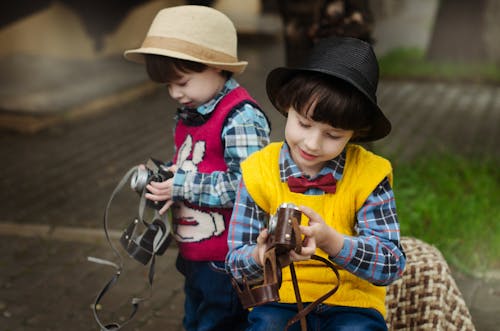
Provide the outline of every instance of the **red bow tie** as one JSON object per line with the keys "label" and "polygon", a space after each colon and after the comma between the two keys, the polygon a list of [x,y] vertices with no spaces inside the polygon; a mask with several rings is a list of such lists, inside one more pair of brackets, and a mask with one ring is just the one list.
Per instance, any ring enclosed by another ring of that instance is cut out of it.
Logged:
{"label": "red bow tie", "polygon": [[336,193],[336,180],[330,172],[329,174],[322,176],[313,180],[309,180],[304,177],[288,177],[287,181],[290,191],[298,193],[304,193],[307,189],[312,188],[317,188],[322,190],[327,193]]}

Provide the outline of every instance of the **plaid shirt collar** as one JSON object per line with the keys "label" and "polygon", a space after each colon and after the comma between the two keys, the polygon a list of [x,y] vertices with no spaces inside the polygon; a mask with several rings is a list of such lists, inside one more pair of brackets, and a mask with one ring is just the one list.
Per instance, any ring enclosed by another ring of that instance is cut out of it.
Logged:
{"label": "plaid shirt collar", "polygon": [[[285,142],[281,148],[279,160],[280,178],[282,182],[286,182],[288,177],[298,177],[303,176],[308,177],[307,175],[303,174],[291,157],[290,150],[288,144]],[[345,164],[346,158],[346,149],[344,149],[340,155],[333,159],[329,160],[321,170],[315,177],[309,179],[314,179],[319,176],[325,175],[329,173],[332,173],[336,180],[340,180],[342,176]]]}
{"label": "plaid shirt collar", "polygon": [[[217,105],[223,97],[227,95],[230,91],[239,86],[239,85],[235,79],[231,78],[232,79],[227,80],[224,85],[221,91],[216,94],[215,97],[210,100],[206,103],[196,108],[196,112],[204,116],[209,114],[213,112]],[[185,110],[183,106],[180,111]]]}

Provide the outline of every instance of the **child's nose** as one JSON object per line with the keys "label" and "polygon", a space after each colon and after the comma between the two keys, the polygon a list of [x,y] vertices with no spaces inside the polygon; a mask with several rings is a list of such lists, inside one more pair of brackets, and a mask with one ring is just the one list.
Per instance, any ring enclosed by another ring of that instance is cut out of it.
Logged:
{"label": "child's nose", "polygon": [[311,132],[304,136],[304,138],[305,144],[310,151],[315,151],[319,149],[322,141],[321,135],[315,132]]}
{"label": "child's nose", "polygon": [[175,86],[169,86],[168,89],[168,91],[171,97],[175,99],[178,99],[182,97],[183,95],[181,89]]}

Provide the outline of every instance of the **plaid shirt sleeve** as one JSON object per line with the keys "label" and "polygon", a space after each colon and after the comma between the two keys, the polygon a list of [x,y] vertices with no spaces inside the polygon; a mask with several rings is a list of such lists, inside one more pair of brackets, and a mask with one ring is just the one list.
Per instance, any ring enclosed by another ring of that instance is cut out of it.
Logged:
{"label": "plaid shirt sleeve", "polygon": [[228,167],[227,171],[216,171],[209,174],[205,174],[196,172],[184,172],[180,170],[176,173],[173,191],[174,199],[179,200],[184,199],[194,204],[206,207],[233,207],[236,192],[241,176],[240,163],[254,152],[261,149],[269,143],[269,137],[270,129],[266,118],[262,112],[249,103],[245,103],[238,109],[234,111],[227,121],[222,133],[222,140],[225,145],[224,156],[226,163]]}
{"label": "plaid shirt sleeve", "polygon": [[371,194],[357,214],[357,236],[344,236],[344,246],[337,256],[329,258],[334,262],[361,278],[377,285],[387,285],[402,276],[406,261],[405,255],[400,245],[400,233],[393,191],[386,177]]}
{"label": "plaid shirt sleeve", "polygon": [[243,275],[250,281],[257,281],[262,279],[263,275],[263,269],[255,260],[252,256],[252,252],[255,247],[259,233],[264,229],[266,225],[267,215],[254,201],[249,194],[242,179],[240,183],[230,223],[228,234],[228,241],[229,251],[226,258],[226,266],[236,280],[241,280]]}

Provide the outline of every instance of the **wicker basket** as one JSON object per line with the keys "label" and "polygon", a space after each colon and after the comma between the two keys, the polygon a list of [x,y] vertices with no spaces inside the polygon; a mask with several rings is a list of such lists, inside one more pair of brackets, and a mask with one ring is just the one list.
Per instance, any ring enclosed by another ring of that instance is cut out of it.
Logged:
{"label": "wicker basket", "polygon": [[403,237],[401,241],[407,257],[407,265],[403,277],[388,287],[386,300],[387,310],[387,323],[390,330],[475,330],[469,311],[448,267],[447,263],[438,249],[418,239],[407,237]]}

